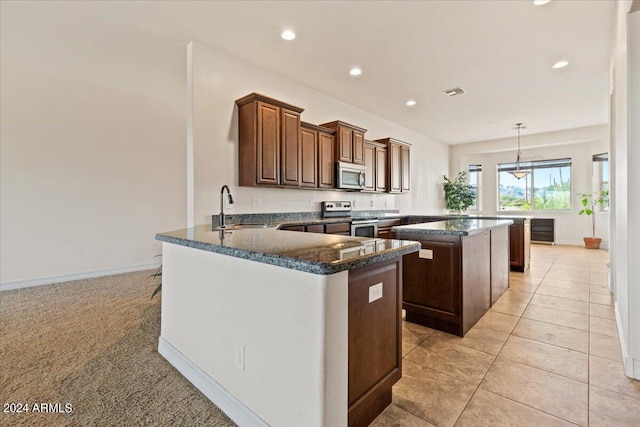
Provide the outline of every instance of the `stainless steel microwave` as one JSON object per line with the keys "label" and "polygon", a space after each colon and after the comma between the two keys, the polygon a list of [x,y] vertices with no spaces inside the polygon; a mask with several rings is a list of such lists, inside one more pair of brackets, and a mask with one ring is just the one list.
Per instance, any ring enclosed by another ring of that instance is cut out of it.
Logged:
{"label": "stainless steel microwave", "polygon": [[351,189],[360,190],[364,188],[365,182],[365,167],[366,166],[343,162],[337,162],[336,167],[336,176],[337,188],[344,189]]}

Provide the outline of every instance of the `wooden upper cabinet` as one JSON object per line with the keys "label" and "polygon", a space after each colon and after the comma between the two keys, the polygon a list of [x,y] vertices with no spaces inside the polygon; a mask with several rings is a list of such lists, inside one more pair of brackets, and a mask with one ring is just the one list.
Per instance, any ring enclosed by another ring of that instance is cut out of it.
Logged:
{"label": "wooden upper cabinet", "polygon": [[339,161],[364,165],[364,136],[367,130],[341,121],[334,121],[320,125],[321,126],[336,131],[336,156],[335,161]]}
{"label": "wooden upper cabinet", "polygon": [[300,186],[307,187],[318,187],[318,171],[319,167],[318,156],[318,132],[312,128],[307,126],[304,122],[301,123],[300,140],[300,150],[301,154],[300,171]]}
{"label": "wooden upper cabinet", "polygon": [[387,192],[388,176],[387,152],[388,150],[386,146],[382,145],[383,146],[376,146],[375,152],[376,164],[376,181],[376,192]]}
{"label": "wooden upper cabinet", "polygon": [[318,186],[320,188],[335,188],[335,131],[326,129],[318,131],[318,167],[319,171]]}
{"label": "wooden upper cabinet", "polygon": [[370,141],[365,141],[364,146],[364,153],[365,175],[365,183],[363,191],[374,192],[376,188],[375,178],[376,179],[375,169],[376,165],[375,154],[375,147]]}
{"label": "wooden upper cabinet", "polygon": [[402,178],[401,180],[402,192],[410,192],[410,147],[406,145],[401,145],[401,158]]}
{"label": "wooden upper cabinet", "polygon": [[339,159],[338,157],[337,161],[352,162],[353,156],[353,145],[352,141],[353,137],[353,130],[346,128],[341,128],[338,132],[338,143],[337,141]]}
{"label": "wooden upper cabinet", "polygon": [[317,188],[335,188],[334,174],[334,159],[335,131],[301,121],[300,142],[301,159],[300,166],[301,182],[300,187]]}
{"label": "wooden upper cabinet", "polygon": [[410,144],[390,138],[383,138],[375,141],[385,144],[387,148],[387,163],[388,167],[386,172],[387,174],[387,191],[391,193],[405,193],[409,192],[411,187],[410,182],[411,177],[410,170]]}
{"label": "wooden upper cabinet", "polygon": [[239,128],[239,185],[246,186],[266,185],[275,186],[299,186],[301,180],[300,115],[303,109],[256,93],[253,93],[235,101],[238,106]]}
{"label": "wooden upper cabinet", "polygon": [[364,132],[359,132],[361,131],[354,130],[352,135],[353,147],[353,164],[364,164]]}
{"label": "wooden upper cabinet", "polygon": [[385,192],[387,187],[387,148],[385,144],[365,140],[364,145],[365,182],[365,186],[363,191],[374,192]]}
{"label": "wooden upper cabinet", "polygon": [[301,174],[301,167],[300,114],[283,108],[280,109],[281,137],[281,185],[299,186],[301,182],[300,176]]}

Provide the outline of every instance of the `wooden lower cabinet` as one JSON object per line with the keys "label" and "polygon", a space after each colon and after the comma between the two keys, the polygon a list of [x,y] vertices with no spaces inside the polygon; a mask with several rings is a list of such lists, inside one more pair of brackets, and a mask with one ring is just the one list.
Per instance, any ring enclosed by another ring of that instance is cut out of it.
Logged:
{"label": "wooden lower cabinet", "polygon": [[[402,257],[365,267],[349,270],[348,310],[348,427],[368,426],[391,402],[393,385],[401,378],[402,320]],[[382,286],[382,298],[370,301],[370,290],[371,286]]]}
{"label": "wooden lower cabinet", "polygon": [[351,229],[349,222],[344,222],[340,223],[333,223],[325,225],[325,234],[333,234],[344,235],[349,236]]}
{"label": "wooden lower cabinet", "polygon": [[494,301],[502,295],[509,285],[509,273],[508,228],[504,226],[467,236],[441,235],[420,235],[405,231],[397,233],[397,238],[420,241],[423,251],[403,256],[403,307],[406,311],[406,320],[457,335],[464,336],[483,315]]}
{"label": "wooden lower cabinet", "polygon": [[403,221],[400,219],[391,219],[387,220],[378,220],[378,233],[377,237],[385,239],[396,239],[396,234],[392,231],[392,227],[402,225]]}
{"label": "wooden lower cabinet", "polygon": [[530,245],[531,235],[530,220],[526,219],[523,221],[515,222],[510,227],[510,262],[511,270],[522,272],[528,270],[530,262]]}

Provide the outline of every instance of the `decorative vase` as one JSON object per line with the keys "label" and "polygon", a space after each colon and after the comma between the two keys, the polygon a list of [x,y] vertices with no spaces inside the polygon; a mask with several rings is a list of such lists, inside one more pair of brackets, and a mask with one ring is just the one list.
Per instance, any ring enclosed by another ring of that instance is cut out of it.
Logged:
{"label": "decorative vase", "polygon": [[601,238],[584,237],[583,239],[585,244],[586,249],[599,249],[601,241]]}

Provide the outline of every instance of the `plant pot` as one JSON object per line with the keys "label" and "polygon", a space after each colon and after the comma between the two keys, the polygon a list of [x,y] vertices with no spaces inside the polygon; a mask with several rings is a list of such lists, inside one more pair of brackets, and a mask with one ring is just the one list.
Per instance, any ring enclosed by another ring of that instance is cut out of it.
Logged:
{"label": "plant pot", "polygon": [[584,237],[583,239],[585,244],[586,249],[599,249],[601,241],[601,238]]}

